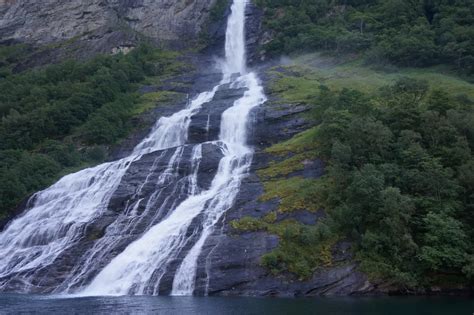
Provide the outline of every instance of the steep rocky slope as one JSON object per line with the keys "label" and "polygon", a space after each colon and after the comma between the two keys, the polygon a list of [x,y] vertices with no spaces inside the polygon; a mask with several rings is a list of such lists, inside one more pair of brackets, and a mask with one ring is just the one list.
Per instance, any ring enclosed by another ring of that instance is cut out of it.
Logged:
{"label": "steep rocky slope", "polygon": [[[324,211],[303,208],[287,212],[277,211],[282,201],[279,197],[268,199],[264,198],[268,181],[260,174],[282,159],[269,153],[267,149],[274,145],[285,141],[305,130],[310,126],[304,115],[309,109],[306,105],[287,103],[267,89],[268,102],[253,112],[253,120],[251,142],[255,148],[256,152],[250,173],[243,183],[235,204],[227,213],[220,226],[207,241],[200,260],[197,283],[197,294],[207,292],[211,295],[292,296],[337,295],[365,294],[374,291],[374,287],[368,280],[366,276],[357,270],[357,265],[353,262],[349,242],[340,242],[331,248],[332,261],[330,266],[320,269],[308,279],[303,280],[291,273],[276,275],[262,265],[262,257],[278,247],[281,240],[274,234],[263,231],[242,230],[236,229],[232,224],[245,217],[264,218],[273,213],[278,213],[272,224],[276,224],[290,220],[313,227],[324,215]],[[324,163],[320,160],[307,159],[295,163],[303,165],[300,169],[285,176],[289,181],[293,178],[317,179],[324,174]],[[265,69],[261,69],[264,85],[268,87],[272,78]]]}
{"label": "steep rocky slope", "polygon": [[190,1],[182,0],[178,1],[166,0],[153,1],[149,0],[93,0],[68,2],[53,0],[39,2],[20,0],[2,0],[0,4],[0,41],[17,41],[38,44],[48,44],[71,39],[79,36],[85,39],[93,40],[102,36],[111,37],[110,33],[134,31],[151,38],[161,41],[183,41],[196,38],[201,30],[215,1],[200,0]]}
{"label": "steep rocky slope", "polygon": [[192,47],[196,46],[202,34],[209,34],[211,39],[222,36],[222,24],[225,19],[210,22],[209,17],[217,0],[157,0],[102,0],[68,1],[49,0],[40,2],[21,0],[1,0],[0,5],[0,44],[26,44],[32,47],[33,53],[19,69],[56,62],[68,58],[84,60],[99,53],[111,53],[126,52],[145,39],[161,46],[177,48]]}
{"label": "steep rocky slope", "polygon": [[[283,296],[345,295],[374,293],[379,290],[370,283],[365,275],[357,270],[357,264],[352,260],[351,243],[342,241],[331,247],[332,264],[320,269],[310,278],[302,280],[296,275],[288,273],[276,275],[262,265],[262,257],[277,248],[281,241],[277,235],[263,231],[244,231],[233,228],[233,223],[245,217],[264,218],[272,213],[278,213],[275,224],[292,220],[304,225],[313,226],[324,216],[324,211],[303,208],[288,212],[278,211],[282,199],[262,200],[269,180],[261,176],[261,173],[282,159],[268,152],[268,148],[283,142],[308,129],[312,125],[304,118],[309,108],[305,105],[286,102],[267,88],[268,102],[253,112],[250,136],[250,141],[256,151],[249,175],[243,182],[235,204],[226,214],[215,231],[207,241],[199,260],[195,294],[224,295]],[[189,144],[217,139],[221,113],[241,94],[239,90],[221,89],[215,101],[204,105],[203,109],[192,118],[189,131]],[[150,170],[150,163],[135,163],[112,198],[109,208],[112,215],[116,216],[123,208],[124,202],[133,196],[136,184]],[[324,163],[318,159],[306,159],[295,163],[303,165],[299,170],[286,175],[288,180],[301,177],[315,181],[324,174]],[[206,183],[215,174],[218,165],[210,159],[199,172],[199,182]],[[160,294],[170,294],[174,271],[170,272],[162,280],[160,287]],[[90,231],[91,235],[101,235],[110,218],[106,217],[97,222]],[[265,67],[259,70],[265,86],[269,87],[273,78],[270,70]],[[155,189],[151,187],[140,197],[147,198],[154,194]],[[201,77],[197,81],[201,87],[207,79],[211,77]],[[150,162],[159,157],[161,153],[150,154]],[[90,237],[86,237],[82,246],[87,247]],[[199,225],[197,220],[189,230],[193,230]],[[187,169],[183,164],[183,173]],[[64,264],[63,268],[67,268],[69,264]]]}

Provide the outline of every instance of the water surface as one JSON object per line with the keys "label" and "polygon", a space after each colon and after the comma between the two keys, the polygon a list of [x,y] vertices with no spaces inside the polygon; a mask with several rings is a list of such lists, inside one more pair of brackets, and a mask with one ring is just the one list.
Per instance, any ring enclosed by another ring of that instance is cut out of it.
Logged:
{"label": "water surface", "polygon": [[471,315],[474,311],[474,300],[467,298],[440,297],[432,298],[408,297],[348,298],[302,298],[298,299],[274,298],[240,298],[202,297],[147,297],[149,296],[62,298],[33,295],[11,295],[0,295],[0,314],[108,314],[162,314],[181,315],[204,314],[219,315],[270,314],[275,315],[282,314],[363,315],[369,314],[400,315],[439,315],[443,314],[464,315]]}

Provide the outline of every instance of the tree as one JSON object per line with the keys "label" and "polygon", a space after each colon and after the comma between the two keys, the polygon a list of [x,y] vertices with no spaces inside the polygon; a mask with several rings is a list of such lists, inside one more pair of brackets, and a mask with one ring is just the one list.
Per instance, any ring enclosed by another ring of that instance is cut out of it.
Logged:
{"label": "tree", "polygon": [[438,271],[448,269],[460,268],[465,264],[466,260],[465,252],[468,247],[467,237],[463,229],[462,223],[455,219],[444,213],[438,213],[430,212],[423,220],[426,231],[423,237],[423,245],[419,256],[427,268],[431,270]]}

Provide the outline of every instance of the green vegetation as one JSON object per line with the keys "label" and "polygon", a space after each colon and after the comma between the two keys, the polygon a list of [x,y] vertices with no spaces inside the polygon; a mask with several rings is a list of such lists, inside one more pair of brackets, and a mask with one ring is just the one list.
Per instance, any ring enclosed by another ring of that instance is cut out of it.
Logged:
{"label": "green vegetation", "polygon": [[13,67],[22,61],[29,52],[29,48],[25,45],[13,45],[9,46],[0,46],[0,79],[5,77],[11,74]]}
{"label": "green vegetation", "polygon": [[[321,246],[335,243],[339,238],[352,240],[354,254],[362,269],[373,279],[386,281],[402,289],[446,284],[455,285],[467,283],[473,279],[474,243],[473,214],[474,194],[474,159],[472,153],[474,146],[474,87],[469,83],[437,68],[421,70],[403,69],[396,72],[388,72],[366,68],[357,61],[335,65],[317,55],[297,57],[294,65],[270,70],[274,80],[270,90],[287,102],[310,105],[312,109],[306,116],[314,121],[315,126],[286,141],[275,145],[265,150],[276,157],[267,167],[258,172],[266,188],[262,200],[279,200],[278,213],[305,209],[313,212],[324,208],[328,215],[315,226],[309,226],[293,221],[272,221],[265,218],[246,218],[233,222],[233,227],[239,230],[265,231],[280,236],[280,246],[262,258],[262,264],[274,272],[291,272],[303,279],[319,268],[330,265],[329,249]],[[321,157],[327,164],[326,174],[320,179],[305,179],[291,174],[303,168],[305,161]],[[289,243],[298,239],[282,232],[288,224],[299,229],[322,229],[328,232],[304,245]],[[308,256],[296,249],[303,247]],[[312,68],[311,60],[319,65]]]}
{"label": "green vegetation", "polygon": [[261,201],[267,201],[276,198],[280,198],[280,205],[278,211],[283,212],[292,211],[302,209],[307,209],[311,211],[316,211],[321,207],[321,203],[316,192],[318,191],[313,188],[317,185],[318,181],[295,176],[287,179],[271,180],[265,182],[265,194],[261,196]]}
{"label": "green vegetation", "polygon": [[156,91],[158,92],[153,92],[142,95],[141,100],[137,106],[133,109],[132,114],[137,115],[141,114],[150,110],[156,107],[158,103],[164,103],[169,102],[175,99],[180,97],[180,93],[169,91]]}
{"label": "green vegetation", "polygon": [[274,32],[274,39],[265,46],[269,53],[283,54],[305,50],[322,50],[343,53],[364,52],[371,64],[388,62],[405,66],[427,66],[437,64],[449,64],[467,73],[474,74],[474,3],[469,0],[423,0],[417,1],[402,0],[256,0],[257,4],[266,9],[265,25]]}
{"label": "green vegetation", "polygon": [[295,57],[291,66],[273,68],[271,72],[275,79],[271,87],[271,91],[280,95],[284,100],[294,103],[313,103],[317,100],[320,85],[325,85],[332,89],[340,90],[344,88],[354,89],[366,93],[371,93],[404,77],[408,77],[429,82],[429,90],[443,89],[456,96],[474,98],[474,90],[472,84],[456,75],[445,66],[434,66],[421,69],[397,67],[379,68],[367,67],[361,58],[350,60],[333,58],[325,56],[320,53],[314,53]]}
{"label": "green vegetation", "polygon": [[429,91],[427,82],[404,78],[372,95],[353,90],[344,89],[338,92],[334,92],[323,86],[320,93],[318,105],[314,110],[315,117],[323,117],[319,129],[320,152],[329,163],[324,187],[325,205],[339,232],[351,237],[356,245],[356,251],[363,270],[377,278],[388,279],[401,286],[411,287],[430,284],[427,275],[431,273],[448,273],[459,274],[469,266],[474,234],[473,225],[473,178],[471,173],[474,163],[472,152],[474,145],[474,103],[469,98],[457,98],[442,90]]}
{"label": "green vegetation", "polygon": [[106,56],[99,56],[85,63],[69,61],[12,75],[12,68],[21,59],[20,54],[25,48],[21,46],[1,47],[0,52],[0,65],[3,77],[0,77],[0,118],[0,216],[4,216],[30,194],[49,185],[60,176],[103,161],[107,155],[107,147],[117,143],[137,127],[131,124],[132,118],[152,108],[156,103],[168,100],[177,95],[164,91],[141,96],[135,92],[139,84],[147,79],[157,81],[161,78],[174,74],[182,70],[182,64],[176,61],[177,54],[158,50],[144,45],[126,55]]}
{"label": "green vegetation", "polygon": [[265,231],[279,236],[280,240],[279,246],[273,251],[267,254],[262,257],[262,265],[268,268],[272,273],[277,274],[284,271],[288,271],[297,275],[301,280],[310,277],[313,272],[323,267],[327,267],[332,265],[332,256],[331,249],[337,239],[334,236],[328,226],[322,223],[315,226],[310,226],[304,225],[293,220],[286,220],[276,223],[275,222],[277,215],[273,211],[262,219],[257,219],[249,217],[245,217],[238,221],[233,221],[231,224],[234,229],[250,231]]}

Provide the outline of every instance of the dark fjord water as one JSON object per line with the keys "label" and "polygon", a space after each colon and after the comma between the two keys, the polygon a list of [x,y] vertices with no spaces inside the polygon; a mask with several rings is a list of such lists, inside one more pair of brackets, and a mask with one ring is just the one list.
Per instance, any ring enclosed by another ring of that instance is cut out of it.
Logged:
{"label": "dark fjord water", "polygon": [[57,298],[46,296],[20,295],[0,295],[0,314],[95,314],[157,314],[184,315],[201,314],[220,315],[233,314],[237,315],[256,314],[269,314],[276,315],[280,314],[353,315],[373,315],[377,314],[392,315],[452,315],[471,315],[474,311],[474,299],[464,298],[393,298],[324,298],[302,299],[262,298],[209,298],[187,297],[113,297]]}

